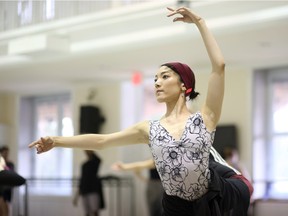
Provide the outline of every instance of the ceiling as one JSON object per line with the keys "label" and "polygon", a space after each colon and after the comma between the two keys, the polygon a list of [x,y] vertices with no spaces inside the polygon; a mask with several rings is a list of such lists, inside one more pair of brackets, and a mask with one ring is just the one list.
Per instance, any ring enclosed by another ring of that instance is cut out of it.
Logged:
{"label": "ceiling", "polygon": [[[176,1],[165,1],[149,2],[109,10],[32,26],[0,33],[0,91],[29,92],[64,89],[77,82],[88,82],[92,81],[107,82],[130,78],[135,71],[139,71],[146,76],[152,76],[159,65],[167,61],[183,61],[195,67],[205,67],[209,61],[199,34],[193,24],[173,23],[171,18],[166,17],[167,11],[165,7],[176,5]],[[288,65],[288,1],[195,1],[189,5],[195,12],[203,17],[214,34],[223,52],[227,66],[258,68]]]}

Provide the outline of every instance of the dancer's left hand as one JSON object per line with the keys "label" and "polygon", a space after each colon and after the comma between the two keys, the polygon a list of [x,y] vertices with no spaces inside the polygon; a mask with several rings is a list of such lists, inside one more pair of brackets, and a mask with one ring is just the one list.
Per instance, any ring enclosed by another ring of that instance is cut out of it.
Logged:
{"label": "dancer's left hand", "polygon": [[195,23],[195,24],[201,20],[202,18],[200,17],[189,9],[190,8],[183,7],[177,8],[179,9],[174,9],[170,7],[167,7],[167,8],[170,12],[167,16],[167,17],[171,17],[177,14],[179,14],[183,16],[181,17],[175,17],[173,20],[173,22],[181,21],[187,23]]}

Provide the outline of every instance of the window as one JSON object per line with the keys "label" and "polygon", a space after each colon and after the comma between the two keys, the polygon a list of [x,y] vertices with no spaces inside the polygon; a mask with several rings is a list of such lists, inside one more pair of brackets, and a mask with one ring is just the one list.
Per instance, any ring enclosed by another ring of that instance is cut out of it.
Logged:
{"label": "window", "polygon": [[46,0],[45,16],[47,17],[44,17],[48,20],[53,19],[55,16],[55,0]]}
{"label": "window", "polygon": [[[72,178],[72,150],[64,148],[56,148],[49,152],[36,156],[35,151],[27,149],[27,143],[31,143],[31,140],[35,140],[42,136],[51,135],[51,136],[55,135],[68,136],[73,135],[72,115],[71,108],[70,99],[68,95],[54,95],[52,96],[25,98],[21,99],[21,121],[20,119],[21,131],[27,140],[26,145],[20,142],[19,160],[27,159],[28,162],[19,169],[25,176],[32,177],[36,179],[67,179]],[[43,187],[41,181],[37,181],[34,186],[33,191],[34,193],[49,194],[70,194],[71,187],[66,182],[60,187],[53,182],[50,187],[46,185]],[[61,185],[61,181],[55,183]],[[31,125],[33,127],[27,127],[27,125]]]}
{"label": "window", "polygon": [[32,0],[18,0],[17,10],[18,14],[20,20],[19,20],[21,25],[23,25],[28,24],[32,22],[33,12],[32,14],[33,8],[33,4]]}
{"label": "window", "polygon": [[282,69],[277,69],[261,71],[256,71],[254,86],[255,90],[254,119],[254,150],[253,154],[254,161],[253,163],[254,171],[255,191],[258,196],[269,198],[288,198],[288,157],[287,159],[288,151],[288,72],[288,68],[280,68]]}

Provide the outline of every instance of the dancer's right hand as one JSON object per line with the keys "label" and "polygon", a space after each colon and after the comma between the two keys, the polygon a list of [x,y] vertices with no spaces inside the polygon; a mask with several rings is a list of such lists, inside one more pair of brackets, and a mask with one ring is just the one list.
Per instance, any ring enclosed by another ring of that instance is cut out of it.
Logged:
{"label": "dancer's right hand", "polygon": [[48,151],[52,149],[54,147],[55,143],[53,138],[48,136],[44,137],[42,137],[38,140],[35,141],[28,145],[30,146],[27,147],[31,148],[35,148],[37,152],[37,154],[43,153]]}

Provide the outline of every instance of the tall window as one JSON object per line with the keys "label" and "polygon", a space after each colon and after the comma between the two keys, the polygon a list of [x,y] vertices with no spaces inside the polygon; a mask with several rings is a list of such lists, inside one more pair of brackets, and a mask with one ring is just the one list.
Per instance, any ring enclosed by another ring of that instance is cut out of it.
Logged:
{"label": "tall window", "polygon": [[254,155],[256,159],[254,161],[254,177],[258,194],[262,194],[268,198],[288,198],[288,147],[288,68],[282,68],[273,70],[259,71],[255,73],[255,97],[256,101],[254,105],[255,109],[254,116]]}
{"label": "tall window", "polygon": [[55,0],[46,0],[45,16],[46,19],[49,20],[54,18],[55,16]]}
{"label": "tall window", "polygon": [[[52,97],[36,98],[34,100],[35,116],[36,114],[35,124],[36,128],[35,133],[35,139],[39,138],[39,137],[48,135],[55,136],[59,135],[62,136],[66,136],[73,135],[73,131],[71,115],[70,103],[69,99],[64,96],[56,96]],[[60,148],[56,148],[46,154],[41,155],[41,157],[35,157],[35,161],[34,174],[39,178],[51,177],[64,178],[71,177],[71,150]]]}
{"label": "tall window", "polygon": [[[73,135],[72,115],[69,95],[55,95],[51,96],[27,98],[21,99],[21,117],[22,115],[21,124],[22,132],[30,141],[38,139],[40,137],[49,135],[54,136],[60,135],[61,136],[69,136]],[[68,179],[72,177],[72,150],[64,148],[56,148],[44,154],[36,155],[34,150],[29,150],[29,152],[25,154],[20,154],[27,151],[27,141],[26,148],[20,147],[24,145],[20,143],[19,160],[23,160],[23,157],[27,156],[26,160],[29,161],[20,169],[26,176],[38,179]],[[38,181],[33,191],[36,193],[47,194],[69,194],[71,189],[70,189],[69,185],[59,187],[53,182],[50,187],[46,185],[42,188],[41,181]],[[55,183],[58,184],[62,184],[61,181]],[[27,126],[31,128],[27,130]]]}
{"label": "tall window", "polygon": [[19,20],[21,25],[28,24],[32,22],[33,14],[33,4],[32,0],[18,0],[17,10],[20,20]]}

